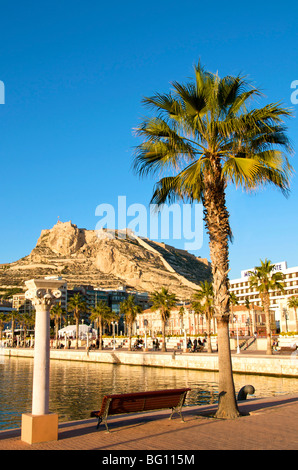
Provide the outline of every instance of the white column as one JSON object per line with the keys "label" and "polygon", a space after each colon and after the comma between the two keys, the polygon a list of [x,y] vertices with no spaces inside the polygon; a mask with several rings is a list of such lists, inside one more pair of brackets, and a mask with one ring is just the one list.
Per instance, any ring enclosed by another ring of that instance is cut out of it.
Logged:
{"label": "white column", "polygon": [[33,382],[32,405],[32,415],[43,415],[49,413],[49,373],[50,369],[49,365],[50,353],[49,343],[50,339],[50,321],[49,308],[44,302],[39,305],[36,305],[36,314],[35,333],[36,337],[35,342],[34,361]]}
{"label": "white column", "polygon": [[[50,309],[56,299],[61,298],[61,291],[57,289],[57,284],[61,284],[61,282],[51,280],[32,280],[26,282],[26,286],[30,289],[26,293],[26,298],[31,300],[36,310],[35,325],[34,365],[33,374],[32,412],[32,415],[44,415],[49,413],[49,388],[50,366]],[[56,285],[52,285],[55,281]]]}

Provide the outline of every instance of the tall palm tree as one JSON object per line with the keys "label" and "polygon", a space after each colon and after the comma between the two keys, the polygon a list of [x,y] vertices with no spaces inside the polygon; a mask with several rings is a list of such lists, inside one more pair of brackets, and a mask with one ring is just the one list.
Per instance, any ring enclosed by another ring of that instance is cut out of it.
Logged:
{"label": "tall palm tree", "polygon": [[177,300],[175,294],[170,293],[168,289],[163,286],[160,291],[154,291],[150,296],[150,300],[153,304],[151,308],[154,311],[159,310],[161,316],[162,326],[162,339],[163,337],[162,346],[162,351],[166,351],[165,333],[165,329],[166,321],[170,318],[171,310],[176,304]]}
{"label": "tall palm tree", "polygon": [[193,295],[192,306],[196,313],[205,315],[206,319],[207,347],[207,352],[212,354],[211,337],[211,320],[213,316],[213,289],[212,282],[205,281],[200,283],[201,290],[198,291]]}
{"label": "tall palm tree", "polygon": [[254,271],[250,271],[250,286],[256,289],[259,293],[264,311],[265,317],[266,329],[267,343],[267,347],[266,354],[271,355],[272,353],[271,326],[270,321],[270,291],[279,290],[284,291],[283,274],[279,272],[274,273],[274,264],[272,264],[270,260],[265,259],[265,261],[260,260],[261,262],[261,266],[255,267]]}
{"label": "tall palm tree", "polygon": [[86,312],[87,310],[86,302],[83,297],[80,293],[77,293],[72,296],[68,302],[68,311],[73,313],[75,319],[76,325],[76,342],[75,349],[78,349],[79,327],[79,322],[81,313]]}
{"label": "tall palm tree", "polygon": [[56,347],[58,347],[58,334],[59,326],[61,322],[62,319],[65,319],[66,313],[64,309],[62,308],[61,303],[62,302],[56,302],[52,307],[50,311],[50,318],[53,319],[54,319],[55,329],[55,333]]}
{"label": "tall palm tree", "polygon": [[111,308],[102,300],[97,303],[96,307],[92,308],[91,311],[90,320],[92,321],[96,321],[98,325],[99,329],[99,349],[102,350],[102,342],[103,328],[105,324],[109,324],[112,320],[114,317]]}
{"label": "tall palm tree", "polygon": [[295,296],[291,296],[288,300],[288,306],[289,308],[293,308],[295,313],[295,331],[298,332],[298,321],[297,317],[298,301],[298,297],[297,295]]}
{"label": "tall palm tree", "polygon": [[125,300],[120,303],[120,313],[125,315],[124,316],[125,320],[127,324],[128,330],[129,343],[128,348],[129,352],[131,349],[131,344],[132,328],[133,324],[136,319],[138,313],[141,313],[142,310],[140,306],[135,303],[135,299],[133,295],[129,295]]}
{"label": "tall palm tree", "polygon": [[[290,111],[277,104],[269,104],[259,109],[248,110],[249,100],[261,95],[257,89],[251,88],[244,77],[227,76],[222,79],[217,75],[205,71],[199,63],[194,69],[194,80],[186,84],[172,83],[174,90],[167,94],[157,94],[142,101],[154,112],[153,117],[146,118],[136,130],[136,134],[143,140],[137,147],[134,162],[134,168],[139,175],[156,174],[158,178],[151,202],[159,205],[177,200],[196,202],[202,202],[204,209],[204,220],[209,236],[210,255],[212,267],[214,299],[214,313],[217,320],[218,331],[219,383],[219,404],[216,417],[234,417],[239,416],[235,395],[229,339],[229,295],[228,291],[229,245],[232,235],[226,203],[226,189],[229,182],[250,192],[268,183],[278,187],[285,195],[289,190],[289,180],[291,169],[286,152],[291,151],[282,118],[292,115]],[[161,172],[164,176],[160,179]]]}

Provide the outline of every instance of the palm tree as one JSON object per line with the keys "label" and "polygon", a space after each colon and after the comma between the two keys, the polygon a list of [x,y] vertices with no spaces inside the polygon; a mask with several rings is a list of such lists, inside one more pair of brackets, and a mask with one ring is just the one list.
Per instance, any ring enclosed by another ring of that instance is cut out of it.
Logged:
{"label": "palm tree", "polygon": [[8,314],[6,315],[7,321],[10,322],[11,322],[11,334],[12,342],[11,346],[12,348],[14,347],[15,331],[15,322],[18,320],[19,316],[19,310],[13,310]]}
{"label": "palm tree", "polygon": [[297,315],[298,301],[298,297],[297,295],[295,296],[291,296],[288,300],[288,306],[289,308],[293,308],[295,313],[295,330],[297,333],[298,329],[298,322]]}
{"label": "palm tree", "polygon": [[270,321],[270,296],[269,291],[279,290],[284,291],[283,278],[283,274],[279,272],[274,273],[274,264],[271,264],[270,260],[265,259],[265,261],[260,260],[261,262],[261,266],[255,267],[254,271],[250,271],[250,286],[256,289],[259,293],[264,311],[265,317],[266,328],[267,342],[267,349],[266,354],[272,354],[271,328]]}
{"label": "palm tree", "polygon": [[183,305],[182,305],[179,310],[179,314],[180,326],[181,326],[180,330],[182,331],[184,326],[184,321],[185,309]]}
{"label": "palm tree", "polygon": [[75,349],[78,349],[79,327],[80,314],[83,312],[86,312],[87,308],[86,306],[86,302],[80,293],[75,293],[70,299],[68,303],[68,310],[69,312],[73,312],[76,323],[76,342]]}
{"label": "palm tree", "polygon": [[27,331],[28,327],[33,327],[35,324],[35,311],[31,310],[32,311],[25,311],[24,313],[20,313],[18,319],[19,322],[23,329],[23,335],[24,347],[26,347],[26,341]]}
{"label": "palm tree", "polygon": [[207,352],[212,354],[211,337],[211,320],[213,316],[213,289],[212,282],[205,281],[200,283],[201,290],[198,291],[193,295],[192,306],[196,313],[205,315],[206,319],[207,346]]}
{"label": "palm tree", "polygon": [[[216,416],[233,418],[239,415],[235,395],[229,338],[229,295],[228,291],[229,251],[229,242],[232,236],[226,204],[226,189],[229,182],[250,192],[268,183],[278,187],[285,195],[289,190],[289,180],[291,169],[287,156],[283,151],[291,151],[282,118],[292,115],[290,111],[277,104],[268,104],[264,108],[248,110],[248,101],[261,94],[256,88],[250,88],[245,78],[228,76],[221,79],[216,75],[205,71],[199,63],[194,69],[195,75],[194,80],[186,84],[173,83],[173,91],[167,94],[158,93],[152,97],[146,98],[142,101],[155,113],[153,117],[146,118],[136,130],[136,135],[144,140],[137,146],[134,161],[134,169],[139,175],[156,174],[158,178],[151,202],[161,206],[166,202],[178,200],[203,203],[204,209],[204,220],[209,236],[210,255],[212,267],[214,299],[214,313],[217,320],[218,331],[219,383],[219,405]],[[164,176],[159,180],[161,172]]]}
{"label": "palm tree", "polygon": [[229,295],[229,303],[230,307],[231,319],[233,327],[234,327],[234,308],[232,308],[236,305],[238,305],[238,299],[235,293],[234,292],[230,292]]}
{"label": "palm tree", "polygon": [[2,342],[3,330],[5,326],[5,323],[7,323],[7,319],[6,314],[2,313],[0,313],[0,346],[2,346]]}
{"label": "palm tree", "polygon": [[254,327],[253,315],[251,315],[251,305],[248,297],[246,297],[245,300],[245,306],[248,311],[249,323],[248,321],[249,326],[249,330],[248,334],[251,335],[253,334],[255,328]]}
{"label": "palm tree", "polygon": [[125,320],[127,324],[128,330],[129,343],[128,348],[129,352],[131,349],[131,343],[132,329],[133,323],[136,319],[138,313],[141,313],[142,310],[140,306],[135,303],[135,299],[133,295],[129,295],[127,299],[120,303],[120,313],[125,315],[124,316]]}
{"label": "palm tree", "polygon": [[52,307],[50,311],[50,318],[53,319],[54,319],[55,329],[55,333],[56,347],[58,347],[58,334],[59,326],[61,322],[61,319],[65,319],[66,313],[64,309],[62,308],[61,303],[62,302],[56,302]]}
{"label": "palm tree", "polygon": [[171,310],[176,304],[177,300],[175,294],[171,294],[167,288],[162,287],[160,291],[155,291],[151,294],[150,299],[153,304],[151,308],[154,311],[159,310],[160,312],[162,324],[162,339],[163,337],[162,346],[162,351],[166,352],[165,333],[165,329],[166,321],[170,318]]}
{"label": "palm tree", "polygon": [[90,320],[92,321],[96,321],[99,327],[99,349],[102,350],[102,342],[103,328],[105,324],[109,324],[112,320],[113,316],[113,313],[111,309],[103,300],[99,301],[95,308],[92,308],[91,311]]}

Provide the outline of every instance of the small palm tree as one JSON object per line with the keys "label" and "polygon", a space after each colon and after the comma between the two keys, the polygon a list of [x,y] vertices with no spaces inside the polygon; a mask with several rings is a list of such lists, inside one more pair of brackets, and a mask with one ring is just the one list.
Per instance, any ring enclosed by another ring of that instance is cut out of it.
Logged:
{"label": "small palm tree", "polygon": [[297,315],[298,301],[298,297],[297,295],[295,296],[291,296],[288,300],[288,306],[289,308],[293,308],[295,313],[295,331],[298,332],[298,322]]}
{"label": "small palm tree", "polygon": [[212,283],[206,280],[200,283],[201,290],[198,291],[193,295],[192,306],[196,313],[205,315],[206,319],[207,347],[207,352],[212,354],[211,337],[211,321],[213,314],[213,288]]}
{"label": "small palm tree", "polygon": [[0,342],[2,346],[2,344],[3,330],[5,326],[5,323],[7,323],[7,319],[6,314],[2,313],[0,313]]}
{"label": "small palm tree", "polygon": [[99,329],[99,349],[102,350],[102,342],[103,328],[105,324],[107,324],[111,323],[112,319],[114,318],[113,313],[111,309],[103,300],[99,301],[95,308],[92,308],[91,311],[90,320],[93,321],[97,322]]}
{"label": "small palm tree", "polygon": [[77,293],[72,296],[68,302],[68,311],[73,313],[75,319],[76,325],[76,342],[75,349],[78,349],[79,327],[80,314],[87,311],[86,302],[83,297],[80,293]]}
{"label": "small palm tree", "polygon": [[234,306],[237,305],[238,305],[238,299],[235,293],[234,292],[230,292],[229,295],[229,301],[231,316],[232,326],[234,322]]}
{"label": "small palm tree", "polygon": [[253,315],[251,315],[251,305],[248,297],[246,297],[245,300],[245,306],[248,312],[249,322],[249,335],[251,335],[254,331],[254,326]]}
{"label": "small palm tree", "polygon": [[267,346],[266,354],[271,355],[272,353],[271,326],[270,321],[270,296],[269,292],[276,290],[284,291],[283,274],[279,272],[274,273],[274,264],[272,264],[270,260],[265,259],[265,261],[260,260],[261,262],[261,266],[255,267],[255,270],[250,272],[250,286],[256,289],[259,293],[264,311],[266,324]]}
{"label": "small palm tree", "polygon": [[182,331],[183,328],[182,327],[184,324],[184,320],[185,310],[184,306],[181,306],[179,310],[179,316],[181,328]]}
{"label": "small palm tree", "polygon": [[217,321],[219,373],[219,406],[215,416],[221,418],[234,418],[239,416],[233,378],[229,334],[229,302],[228,283],[229,261],[229,242],[233,239],[226,202],[226,189],[229,183],[250,192],[270,183],[287,195],[290,186],[289,179],[292,172],[287,153],[293,152],[282,119],[291,116],[292,112],[276,103],[269,104],[260,109],[250,109],[250,101],[261,94],[256,88],[252,88],[243,76],[227,76],[222,78],[204,70],[200,63],[194,69],[194,79],[185,84],[173,83],[173,91],[165,94],[156,93],[153,97],[146,97],[143,101],[155,115],[145,118],[136,130],[136,134],[143,140],[137,147],[134,163],[134,168],[139,175],[157,175],[157,180],[151,201],[161,207],[164,203],[179,200],[204,204],[204,219],[209,237],[209,242],[213,281],[214,301],[214,314]]}
{"label": "small palm tree", "polygon": [[12,343],[11,347],[13,348],[14,347],[15,333],[15,324],[19,317],[19,310],[13,310],[8,314],[6,315],[7,321],[10,322],[11,322],[11,333]]}
{"label": "small palm tree", "polygon": [[136,319],[137,315],[142,311],[141,307],[135,303],[135,299],[133,295],[129,295],[128,298],[121,302],[120,307],[120,313],[125,315],[124,316],[125,320],[127,324],[129,341],[128,350],[131,350],[131,344],[132,328],[133,324]]}
{"label": "small palm tree", "polygon": [[18,320],[23,329],[23,335],[24,343],[24,347],[26,347],[26,341],[27,331],[28,327],[30,327],[34,326],[35,322],[35,311],[30,310],[32,311],[21,313],[19,315]]}
{"label": "small palm tree", "polygon": [[154,311],[159,310],[160,312],[162,324],[162,336],[163,340],[162,345],[162,351],[166,352],[165,331],[165,326],[167,321],[170,317],[171,309],[176,305],[177,301],[175,294],[171,294],[167,288],[162,287],[160,291],[155,291],[151,294],[150,299],[153,304],[151,308]]}
{"label": "small palm tree", "polygon": [[54,319],[55,331],[55,335],[56,347],[58,347],[58,335],[59,325],[61,324],[61,320],[64,319],[65,319],[66,313],[64,309],[62,308],[61,303],[62,302],[56,302],[52,307],[50,311],[50,318],[53,319]]}

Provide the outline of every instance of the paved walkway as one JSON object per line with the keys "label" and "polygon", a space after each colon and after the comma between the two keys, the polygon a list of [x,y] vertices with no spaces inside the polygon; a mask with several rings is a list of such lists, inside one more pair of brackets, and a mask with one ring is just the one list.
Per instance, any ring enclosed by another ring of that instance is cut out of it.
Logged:
{"label": "paved walkway", "polygon": [[[181,421],[179,417],[169,420],[169,411],[162,411],[151,413],[142,413],[108,418],[110,433],[105,432],[105,427],[101,426],[99,431],[96,430],[96,419],[91,419],[60,424],[58,441],[29,445],[20,441],[20,429],[0,432],[0,450],[101,450],[97,462],[106,463],[101,460],[107,452],[118,451],[130,451],[132,456],[135,450],[136,463],[149,458],[150,451],[183,451],[184,458],[191,458],[192,452],[198,465],[202,455],[194,452],[200,450],[298,450],[297,420],[298,416],[298,395],[285,395],[280,397],[271,397],[267,399],[250,399],[239,403],[239,409],[243,414],[250,413],[235,420],[224,420],[208,417],[208,413],[217,407],[212,405],[187,407],[183,411],[185,422]],[[195,463],[189,460],[185,463]]]}

